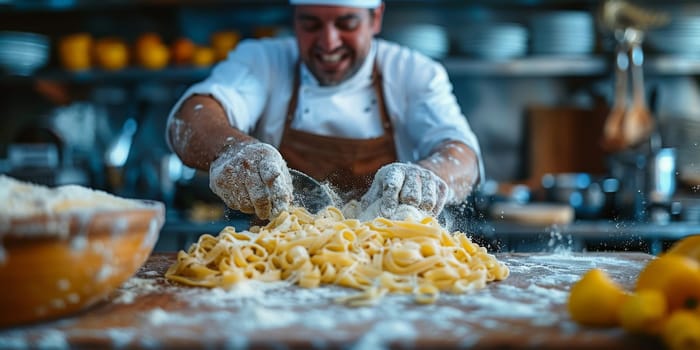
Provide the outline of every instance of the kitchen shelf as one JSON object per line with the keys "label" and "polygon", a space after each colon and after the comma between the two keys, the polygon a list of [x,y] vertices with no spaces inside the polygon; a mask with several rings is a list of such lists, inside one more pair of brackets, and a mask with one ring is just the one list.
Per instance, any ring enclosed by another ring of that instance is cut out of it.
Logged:
{"label": "kitchen shelf", "polygon": [[41,79],[66,82],[81,83],[93,83],[104,82],[117,83],[121,82],[146,81],[178,82],[191,83],[203,79],[209,75],[211,67],[202,68],[188,67],[170,67],[158,70],[150,70],[142,68],[130,67],[117,71],[109,71],[98,69],[93,69],[77,73],[58,69],[47,70],[36,74],[36,79]]}
{"label": "kitchen shelf", "polygon": [[[141,7],[146,6],[198,6],[215,5],[238,6],[288,6],[288,0],[139,0],[104,0],[100,1],[88,0],[57,1],[53,0],[37,0],[33,1],[11,0],[0,0],[0,9],[19,11],[63,11],[110,8]],[[502,4],[523,6],[564,5],[576,5],[599,4],[604,0],[538,0],[534,1],[528,0],[443,0],[385,0],[390,5],[414,5],[443,6],[459,6],[467,4]],[[674,0],[670,2],[680,3],[684,1]]]}
{"label": "kitchen shelf", "polygon": [[[200,6],[215,5],[238,6],[288,6],[288,0],[138,0],[104,0],[100,1],[88,0],[66,0],[62,1],[50,0],[36,0],[32,1],[14,0],[0,0],[0,10],[29,11],[63,11],[95,9],[153,6]],[[605,0],[465,0],[385,0],[388,5],[398,5],[444,6],[460,6],[472,4],[485,5],[506,5],[531,7],[554,6],[558,7],[565,6],[583,6],[598,5]],[[644,4],[674,4],[693,3],[693,0],[638,0],[637,3]]]}
{"label": "kitchen shelf", "polygon": [[[529,57],[500,61],[491,61],[459,57],[452,57],[442,60],[449,74],[462,77],[467,76],[479,77],[484,76],[507,77],[597,77],[609,74],[611,68],[609,58],[601,56],[581,57]],[[97,69],[76,73],[58,69],[47,69],[36,74],[34,78],[57,81],[88,84],[105,82],[114,83],[121,83],[151,81],[192,83],[206,78],[211,71],[211,67],[204,68],[184,67],[170,67],[160,70],[149,70],[135,67],[132,67],[117,71],[106,71]],[[645,66],[646,73],[652,75],[700,75],[700,58],[669,56],[659,56],[647,59]],[[31,79],[0,75],[0,81],[5,83]]]}
{"label": "kitchen shelf", "polygon": [[700,74],[700,56],[690,57],[665,55],[663,56],[657,56],[645,61],[645,69],[649,74],[670,75],[677,75]]}
{"label": "kitchen shelf", "polygon": [[449,74],[483,76],[487,75],[508,76],[586,76],[601,75],[608,72],[609,66],[608,60],[602,57],[529,57],[498,61],[491,61],[474,59],[456,58],[450,58],[442,60]]}
{"label": "kitchen shelf", "polygon": [[[611,69],[611,62],[609,57],[598,56],[586,57],[560,57],[535,56],[501,61],[489,61],[460,58],[449,58],[442,61],[450,74],[457,75],[484,76],[534,76],[539,77],[550,76],[554,77],[577,76],[598,76],[608,74]],[[700,74],[700,57],[662,55],[649,57],[645,63],[645,73],[651,75],[695,75]]]}

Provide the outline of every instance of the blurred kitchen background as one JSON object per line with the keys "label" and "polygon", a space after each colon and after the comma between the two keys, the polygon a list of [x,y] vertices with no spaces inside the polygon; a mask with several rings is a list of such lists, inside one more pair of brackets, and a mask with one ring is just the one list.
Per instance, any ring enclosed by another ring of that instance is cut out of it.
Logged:
{"label": "blurred kitchen background", "polygon": [[[682,236],[700,232],[700,9],[698,1],[510,0],[388,0],[382,37],[413,47],[445,63],[461,106],[481,142],[487,178],[458,216],[447,221],[467,223],[469,234],[494,250],[638,250],[657,253]],[[288,6],[285,0],[101,0],[0,0],[0,172],[25,180],[49,185],[80,184],[124,196],[160,200],[168,205],[168,216],[156,250],[182,250],[202,233],[216,234],[226,223],[245,230],[248,224],[246,216],[225,211],[221,203],[209,192],[207,174],[184,167],[164,143],[164,125],[171,106],[188,85],[204,78],[224,53],[245,38],[291,35]],[[628,133],[614,130],[612,121],[626,116]]]}

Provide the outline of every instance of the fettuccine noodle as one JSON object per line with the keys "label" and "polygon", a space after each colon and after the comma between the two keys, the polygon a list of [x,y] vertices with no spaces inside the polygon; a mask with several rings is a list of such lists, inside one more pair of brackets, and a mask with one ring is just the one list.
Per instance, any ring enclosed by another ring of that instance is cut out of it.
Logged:
{"label": "fettuccine noodle", "polygon": [[365,305],[375,302],[388,292],[413,293],[417,303],[434,303],[440,292],[462,293],[483,288],[487,282],[504,279],[510,274],[507,266],[488,253],[485,248],[474,243],[462,232],[451,233],[441,227],[433,217],[427,217],[420,221],[403,221],[380,218],[365,222],[345,218],[338,208],[330,207],[314,215],[300,207],[281,214],[264,227],[255,226],[249,231],[236,232],[235,228],[227,226],[215,237],[206,233],[186,251],[179,251],[176,262],[166,271],[166,278],[191,286],[214,287],[229,287],[241,281],[251,279],[266,281],[288,280],[302,287],[313,288],[323,284],[334,284],[363,290],[359,294],[337,301],[353,305]]}

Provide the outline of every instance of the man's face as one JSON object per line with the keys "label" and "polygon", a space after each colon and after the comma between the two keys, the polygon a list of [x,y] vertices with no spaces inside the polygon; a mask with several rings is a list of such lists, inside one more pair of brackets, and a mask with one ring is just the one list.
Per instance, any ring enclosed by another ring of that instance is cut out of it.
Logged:
{"label": "man's face", "polygon": [[383,5],[374,10],[374,15],[367,9],[333,6],[301,5],[295,7],[294,16],[294,27],[301,59],[306,65],[321,85],[336,85],[346,80],[359,70],[370,49],[373,36],[380,32]]}

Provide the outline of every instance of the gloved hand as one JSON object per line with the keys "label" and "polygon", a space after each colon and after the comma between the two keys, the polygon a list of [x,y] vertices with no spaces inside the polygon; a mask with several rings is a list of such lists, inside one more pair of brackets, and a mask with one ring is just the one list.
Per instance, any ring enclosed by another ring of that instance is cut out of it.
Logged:
{"label": "gloved hand", "polygon": [[247,143],[247,144],[232,146],[226,149],[210,166],[210,188],[217,195],[231,208],[249,214],[254,214],[261,219],[268,219],[273,218],[283,211],[287,210],[292,199],[293,193],[292,181],[286,163],[278,151],[271,145],[264,143]]}
{"label": "gloved hand", "polygon": [[407,205],[417,208],[426,213],[436,217],[442,211],[449,195],[449,189],[446,183],[441,178],[431,171],[418,165],[405,163],[391,163],[379,169],[368,192],[362,197],[361,202],[362,209],[366,210],[369,206],[378,201],[379,207],[378,215],[388,218],[392,218],[396,210],[402,205]]}

